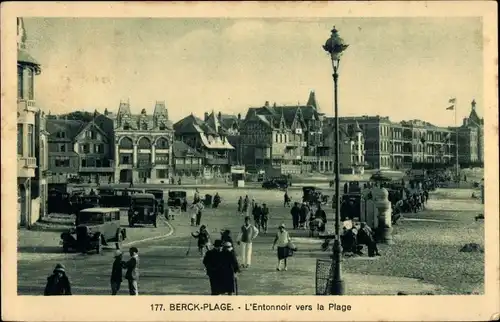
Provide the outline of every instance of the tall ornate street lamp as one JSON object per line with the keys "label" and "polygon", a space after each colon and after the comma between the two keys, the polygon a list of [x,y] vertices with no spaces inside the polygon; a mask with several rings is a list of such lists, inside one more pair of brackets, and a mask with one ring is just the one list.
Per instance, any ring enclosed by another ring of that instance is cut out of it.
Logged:
{"label": "tall ornate street lamp", "polygon": [[335,173],[335,238],[333,248],[333,280],[331,286],[331,293],[334,295],[344,295],[344,281],[342,280],[341,267],[341,256],[340,227],[340,180],[339,157],[339,148],[340,144],[339,139],[339,125],[338,114],[337,91],[338,73],[341,56],[348,46],[338,34],[337,28],[333,27],[330,38],[326,42],[323,49],[330,54],[333,70],[334,92],[334,104],[335,126],[335,165],[334,167]]}

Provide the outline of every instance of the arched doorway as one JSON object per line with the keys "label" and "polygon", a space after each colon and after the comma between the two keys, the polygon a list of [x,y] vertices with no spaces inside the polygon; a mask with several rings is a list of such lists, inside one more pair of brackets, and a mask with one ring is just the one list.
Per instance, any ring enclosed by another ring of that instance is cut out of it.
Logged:
{"label": "arched doorway", "polygon": [[132,170],[130,169],[122,169],[124,170],[120,170],[119,182],[122,183],[127,183],[132,182]]}

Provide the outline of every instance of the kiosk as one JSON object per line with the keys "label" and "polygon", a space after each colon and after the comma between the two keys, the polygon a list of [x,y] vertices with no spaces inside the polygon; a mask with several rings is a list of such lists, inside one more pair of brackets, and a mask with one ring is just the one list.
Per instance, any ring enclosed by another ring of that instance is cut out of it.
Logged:
{"label": "kiosk", "polygon": [[244,187],[245,185],[245,166],[231,166],[231,175],[234,188],[235,187]]}

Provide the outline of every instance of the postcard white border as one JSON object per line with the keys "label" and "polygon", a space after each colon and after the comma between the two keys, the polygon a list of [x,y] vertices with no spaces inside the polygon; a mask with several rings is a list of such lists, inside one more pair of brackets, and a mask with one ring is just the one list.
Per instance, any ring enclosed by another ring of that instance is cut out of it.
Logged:
{"label": "postcard white border", "polygon": [[[60,2],[2,3],[1,17],[2,43],[1,49],[2,77],[2,160],[1,167],[2,189],[2,300],[2,320],[21,321],[198,321],[230,320],[235,321],[275,321],[393,320],[404,321],[427,320],[489,320],[500,313],[499,243],[498,182],[498,100],[497,3],[492,1],[374,2],[321,2],[269,2],[253,3],[221,2],[175,3],[147,2],[94,2]],[[404,17],[426,16],[439,17],[482,17],[484,38],[484,113],[486,202],[485,215],[486,264],[485,295],[477,296],[347,296],[343,297],[291,296],[240,296],[236,297],[172,296],[109,297],[97,296],[76,296],[55,298],[22,296],[17,296],[16,220],[12,210],[16,207],[16,183],[14,157],[16,142],[16,73],[14,67],[16,42],[15,17],[52,17],[216,17],[300,17],[304,18],[329,17]],[[341,304],[352,304],[353,310],[343,313],[329,311],[315,312],[247,312],[243,311],[191,313],[181,312],[151,312],[149,308],[152,303],[183,302],[231,302],[235,306],[243,306],[247,301],[270,304],[310,304],[334,302]]]}

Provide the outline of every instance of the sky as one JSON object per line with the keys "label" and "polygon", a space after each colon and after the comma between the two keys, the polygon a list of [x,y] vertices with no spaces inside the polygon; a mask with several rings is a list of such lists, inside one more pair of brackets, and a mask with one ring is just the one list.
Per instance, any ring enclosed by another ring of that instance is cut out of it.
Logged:
{"label": "sky", "polygon": [[24,18],[27,35],[27,50],[42,64],[42,73],[36,79],[36,99],[41,108],[54,114],[80,110],[116,111],[121,100],[129,100],[132,111],[138,113],[144,108],[151,114],[156,101],[165,101],[172,121],[176,121],[192,113],[199,116],[212,111],[245,115],[249,106],[263,106],[265,101],[288,105],[305,104],[310,91],[314,90],[322,113],[333,115],[333,86],[331,61],[322,47],[335,24],[341,37],[350,45],[341,59],[338,87],[339,115],[344,116],[371,115],[389,116],[393,121],[422,119],[437,125],[453,125],[454,113],[446,110],[450,97],[457,97],[458,122],[469,113],[471,100],[476,99],[478,115],[483,116],[483,80],[482,23],[480,18],[449,17],[421,18],[384,18],[281,19],[89,18]]}

